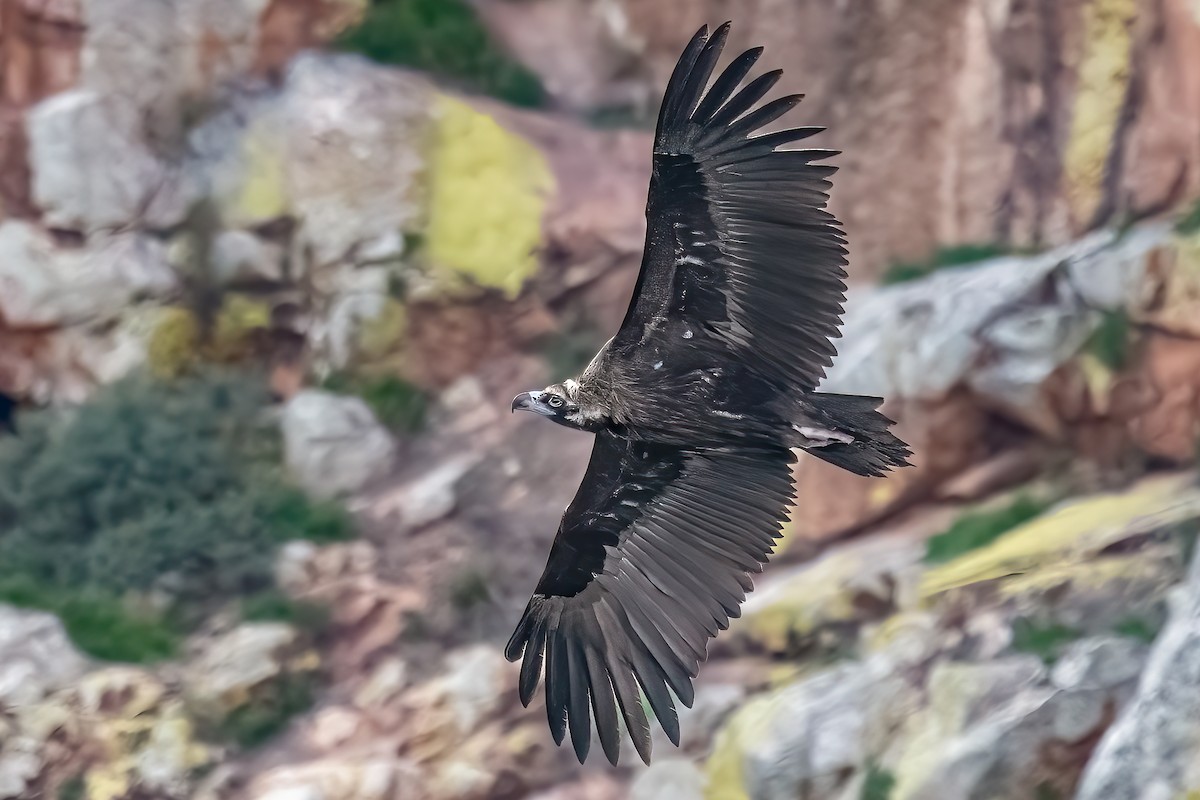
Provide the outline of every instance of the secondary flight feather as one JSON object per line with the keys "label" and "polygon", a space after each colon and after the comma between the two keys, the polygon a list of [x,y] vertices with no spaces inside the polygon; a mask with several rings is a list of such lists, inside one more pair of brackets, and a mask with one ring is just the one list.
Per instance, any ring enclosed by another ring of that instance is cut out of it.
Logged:
{"label": "secondary flight feather", "polygon": [[800,101],[800,94],[761,102],[782,76],[778,69],[747,81],[763,50],[748,49],[712,79],[730,28],[728,22],[711,33],[703,27],[685,48],[669,81],[658,118],[647,207],[647,235],[642,265],[627,314],[618,331],[579,377],[516,397],[511,406],[595,435],[594,449],[580,488],[562,518],[544,571],[505,651],[509,660],[521,660],[519,697],[528,706],[543,676],[550,733],[560,745],[568,733],[580,762],[588,757],[594,727],[607,760],[617,764],[623,727],[643,760],[649,763],[651,736],[646,704],[673,743],[680,742],[676,701],[688,707],[709,640],[729,625],[770,555],[794,493],[791,471],[796,447],[859,475],[878,475],[907,463],[908,447],[891,433],[878,398],[816,392],[835,353],[845,298],[846,241],[837,221],[826,209],[833,167],[819,163],[835,152],[811,149],[780,150],[822,130],[802,127],[761,133]]}

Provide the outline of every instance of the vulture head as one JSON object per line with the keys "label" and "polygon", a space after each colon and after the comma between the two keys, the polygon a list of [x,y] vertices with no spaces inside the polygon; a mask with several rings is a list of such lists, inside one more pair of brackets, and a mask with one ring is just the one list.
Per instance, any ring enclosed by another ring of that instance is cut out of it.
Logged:
{"label": "vulture head", "polygon": [[518,410],[527,411],[546,417],[559,424],[573,428],[593,431],[598,430],[602,423],[602,415],[594,413],[583,406],[579,393],[578,381],[569,379],[564,382],[550,385],[542,390],[525,392],[515,396],[510,409],[514,412]]}

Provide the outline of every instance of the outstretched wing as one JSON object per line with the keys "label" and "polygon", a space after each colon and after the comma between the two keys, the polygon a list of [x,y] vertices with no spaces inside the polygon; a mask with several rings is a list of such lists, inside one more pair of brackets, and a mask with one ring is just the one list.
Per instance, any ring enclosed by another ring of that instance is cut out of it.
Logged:
{"label": "outstretched wing", "polygon": [[[825,210],[833,167],[813,164],[837,151],[777,149],[824,130],[806,127],[754,135],[795,106],[803,96],[797,94],[758,104],[780,78],[781,70],[770,71],[736,91],[762,53],[759,47],[737,56],[705,92],[730,29],[727,22],[708,37],[706,26],[698,32],[682,54],[667,87],[658,122],[647,208],[648,231],[642,266],[629,310],[613,343],[616,353],[630,359],[640,352],[664,347],[661,338],[671,336],[670,348],[717,348],[742,362],[780,388],[815,389],[837,351],[829,339],[838,337],[845,291],[846,244],[837,219]],[[705,334],[688,342],[676,341],[680,322]]]}
{"label": "outstretched wing", "polygon": [[590,747],[592,714],[606,757],[616,765],[620,740],[619,714],[643,760],[650,761],[650,731],[638,687],[671,740],[678,745],[679,727],[671,692],[689,708],[693,699],[692,680],[705,656],[708,639],[728,625],[772,550],[791,496],[793,455],[785,448],[737,449],[697,452],[625,439],[605,431],[598,434],[589,466],[578,493],[564,514],[544,572],[505,652],[510,661],[523,657],[519,696],[528,706],[545,667],[547,718],[556,742],[561,744],[568,727],[576,754],[582,763]]}

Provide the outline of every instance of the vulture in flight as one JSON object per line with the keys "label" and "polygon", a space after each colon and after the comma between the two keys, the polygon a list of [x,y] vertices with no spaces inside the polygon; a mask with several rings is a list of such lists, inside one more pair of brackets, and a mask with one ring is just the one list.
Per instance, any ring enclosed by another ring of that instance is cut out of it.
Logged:
{"label": "vulture in flight", "polygon": [[664,94],[654,142],[644,255],[630,306],[618,331],[577,378],[517,396],[511,406],[595,435],[594,449],[580,487],[563,515],[542,576],[505,650],[508,660],[522,660],[518,693],[528,706],[544,672],[548,724],[558,745],[568,732],[581,763],[592,744],[592,719],[607,759],[617,764],[623,725],[642,759],[649,763],[651,737],[647,708],[677,746],[680,732],[675,702],[691,707],[694,679],[711,638],[727,627],[771,553],[793,496],[794,447],[856,474],[874,477],[907,463],[908,447],[888,430],[892,422],[877,411],[882,398],[816,392],[834,356],[845,296],[846,241],[835,217],[825,210],[833,167],[818,164],[836,151],[779,149],[824,130],[808,127],[759,132],[799,103],[800,94],[760,103],[782,74],[775,69],[741,85],[763,52],[757,47],[739,55],[709,84],[729,31],[728,22],[711,34],[703,27],[683,51]]}

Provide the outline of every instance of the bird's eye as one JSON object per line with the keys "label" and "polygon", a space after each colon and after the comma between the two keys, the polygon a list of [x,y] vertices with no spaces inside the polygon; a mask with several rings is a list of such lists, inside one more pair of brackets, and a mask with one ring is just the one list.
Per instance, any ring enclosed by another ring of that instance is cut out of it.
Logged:
{"label": "bird's eye", "polygon": [[550,395],[547,401],[549,405],[553,408],[561,408],[564,402],[561,396],[555,395]]}

